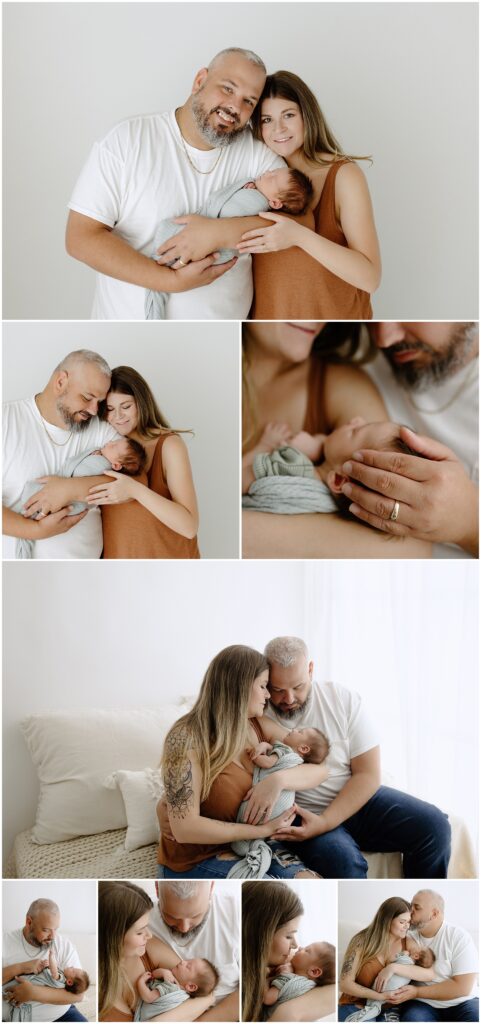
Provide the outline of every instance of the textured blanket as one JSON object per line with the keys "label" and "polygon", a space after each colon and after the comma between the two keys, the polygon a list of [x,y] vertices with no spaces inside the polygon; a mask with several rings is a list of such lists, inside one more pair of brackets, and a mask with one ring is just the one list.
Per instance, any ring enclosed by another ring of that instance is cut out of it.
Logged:
{"label": "textured blanket", "polygon": [[296,449],[289,446],[284,446],[270,453],[259,453],[254,457],[253,470],[256,478],[242,499],[243,508],[276,514],[298,514],[316,512],[324,512],[328,513],[337,511],[337,505],[328,487],[320,480],[310,459]]}

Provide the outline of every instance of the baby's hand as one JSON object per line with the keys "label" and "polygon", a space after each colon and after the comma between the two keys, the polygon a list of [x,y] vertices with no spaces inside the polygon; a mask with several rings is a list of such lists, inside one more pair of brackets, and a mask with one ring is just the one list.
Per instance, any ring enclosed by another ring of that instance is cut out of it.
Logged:
{"label": "baby's hand", "polygon": [[266,426],[260,439],[259,448],[263,448],[269,452],[281,446],[291,443],[292,431],[289,424],[285,423],[270,422]]}
{"label": "baby's hand", "polygon": [[261,755],[270,753],[272,748],[270,744],[266,742],[262,742],[257,745],[248,749],[248,754],[251,760],[255,761],[254,760]]}
{"label": "baby's hand", "polygon": [[170,984],[175,984],[176,980],[173,974],[169,969],[161,968],[156,968],[152,973],[152,977],[161,979]]}
{"label": "baby's hand", "polygon": [[322,458],[324,441],[326,436],[325,434],[320,434],[312,435],[305,431],[301,431],[290,438],[290,445],[303,453],[314,462],[318,461]]}

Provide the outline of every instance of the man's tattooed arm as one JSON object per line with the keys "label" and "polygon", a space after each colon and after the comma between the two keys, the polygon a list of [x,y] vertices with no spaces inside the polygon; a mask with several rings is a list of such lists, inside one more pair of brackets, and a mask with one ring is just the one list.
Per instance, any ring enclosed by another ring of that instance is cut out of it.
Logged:
{"label": "man's tattooed arm", "polygon": [[183,818],[192,810],[194,794],[192,772],[192,764],[187,754],[189,738],[188,730],[182,726],[167,735],[163,754],[165,795],[171,812],[174,817]]}

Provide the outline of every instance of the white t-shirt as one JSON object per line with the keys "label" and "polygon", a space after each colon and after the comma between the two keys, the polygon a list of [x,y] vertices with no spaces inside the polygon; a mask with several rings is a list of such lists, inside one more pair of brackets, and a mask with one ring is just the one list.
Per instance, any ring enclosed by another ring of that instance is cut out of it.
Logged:
{"label": "white t-shirt", "polygon": [[[70,457],[89,449],[94,450],[119,436],[109,424],[94,417],[82,431],[73,431],[68,441],[69,431],[51,424],[43,419],[33,398],[6,403],[3,410],[3,505],[11,509],[20,499],[25,483],[45,475],[61,475],[65,461]],[[38,559],[65,559],[100,558],[103,545],[101,514],[99,509],[93,507],[80,522],[67,532],[35,543],[33,558]],[[15,559],[16,537],[3,536],[3,558]],[[48,435],[55,439],[56,445],[51,441]]]}
{"label": "white t-shirt", "polygon": [[[410,930],[408,934],[420,945],[431,949],[436,958],[433,967],[435,974],[434,981],[428,984],[436,984],[450,979],[454,976],[466,974],[477,974],[479,969],[479,957],[473,941],[468,932],[462,928],[444,922],[435,936],[431,938],[426,938],[418,931]],[[472,995],[463,996],[449,1000],[422,999],[418,1001],[440,1008],[458,1005],[471,997]]]}
{"label": "white t-shirt", "polygon": [[[194,170],[186,155],[175,116],[172,112],[140,116],[121,122],[94,145],[75,186],[69,208],[109,226],[133,248],[148,256],[152,255],[154,238],[159,220],[195,212],[211,193],[238,180],[250,180],[273,168],[285,166],[284,161],[255,139],[249,130],[225,148],[202,151],[186,145],[193,164],[204,174]],[[246,319],[253,296],[250,256],[243,256],[231,270],[208,286],[168,297],[166,319]],[[92,315],[94,319],[144,320],[144,288],[98,274]]]}
{"label": "white t-shirt", "polygon": [[[4,967],[16,963],[39,958],[48,959],[49,947],[45,946],[39,947],[33,946],[24,939],[22,927],[14,931],[3,934],[3,941],[2,962]],[[82,968],[76,949],[69,939],[57,933],[51,947],[60,968],[71,967]],[[60,1004],[50,1004],[34,1001],[28,1005],[32,1005],[32,1020],[40,1022],[57,1020],[65,1014],[70,1003]],[[2,1020],[10,1020],[10,1011],[8,1002],[3,1002]]]}
{"label": "white t-shirt", "polygon": [[[385,356],[380,351],[373,363],[366,366],[366,370],[377,386],[385,402],[389,416],[395,422],[408,426],[420,434],[429,437],[449,447],[462,462],[470,478],[477,483],[479,478],[478,414],[479,402],[479,378],[478,359],[472,361],[441,385],[432,387],[426,390],[412,393],[398,383]],[[470,557],[467,553],[455,545],[437,544],[433,547],[435,557]]]}
{"label": "white t-shirt", "polygon": [[210,908],[202,928],[190,941],[180,938],[173,938],[169,929],[164,922],[156,903],[150,915],[150,927],[154,935],[162,939],[183,959],[189,959],[195,957],[205,957],[219,970],[220,980],[215,990],[216,1003],[237,989],[239,981],[239,932],[240,924],[238,887],[234,885],[232,892],[225,888],[221,893],[214,889]]}
{"label": "white t-shirt", "polygon": [[325,763],[329,770],[329,777],[324,783],[314,789],[296,792],[296,801],[302,808],[317,812],[326,809],[351,776],[351,759],[364,753],[378,745],[378,737],[363,711],[359,694],[330,682],[320,684],[313,682],[311,690],[311,698],[307,706],[303,711],[289,719],[284,719],[276,714],[274,707],[270,701],[264,714],[286,728],[314,727],[320,729],[326,736],[330,744],[330,751]]}

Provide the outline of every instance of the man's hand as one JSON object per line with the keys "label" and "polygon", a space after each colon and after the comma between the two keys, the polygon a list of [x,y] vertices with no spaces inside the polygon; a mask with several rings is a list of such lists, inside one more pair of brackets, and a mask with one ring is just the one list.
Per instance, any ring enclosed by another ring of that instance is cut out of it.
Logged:
{"label": "man's hand", "polygon": [[282,783],[278,781],[276,774],[262,780],[249,790],[244,799],[248,801],[243,820],[246,823],[255,825],[268,821],[271,816],[272,811],[282,790]]}
{"label": "man's hand", "polygon": [[323,819],[323,815],[304,810],[295,805],[295,809],[297,814],[301,819],[302,824],[282,829],[280,829],[272,835],[272,839],[278,840],[295,841],[302,841],[324,833],[329,830]]}
{"label": "man's hand", "polygon": [[[349,462],[344,464],[343,470],[351,481],[343,486],[343,493],[352,500],[351,510],[358,518],[383,531],[396,536],[408,536],[434,543],[455,543],[476,556],[478,548],[478,491],[459,460],[449,448],[429,438],[420,436],[405,427],[401,427],[400,436],[420,457],[400,453],[365,450],[355,453]],[[395,502],[400,503],[396,520],[390,518]]]}
{"label": "man's hand", "polygon": [[29,973],[33,974],[37,974],[41,972],[44,968],[48,967],[49,963],[48,960],[40,958],[36,958],[34,959],[25,961],[22,965],[22,973],[28,974]]}
{"label": "man's hand", "polygon": [[5,998],[15,1006],[20,1005],[25,1002],[32,1002],[35,998],[35,986],[29,981],[22,979],[22,976],[16,976],[15,981],[18,983],[14,989],[6,994]]}
{"label": "man's hand", "polygon": [[31,540],[38,541],[43,540],[67,532],[71,529],[87,515],[87,509],[76,515],[69,515],[71,505],[34,523],[34,535]]}
{"label": "man's hand", "polygon": [[219,246],[218,233],[218,220],[201,216],[196,213],[172,219],[174,223],[184,226],[182,231],[166,240],[158,249],[156,261],[161,265],[165,265],[176,259],[181,259],[184,265],[194,261],[201,261],[206,257],[212,255]]}
{"label": "man's hand", "polygon": [[69,495],[65,488],[65,479],[54,476],[44,476],[39,478],[35,481],[44,485],[41,489],[29,498],[25,503],[23,513],[27,518],[38,515],[42,517],[52,513],[57,512],[65,507],[69,499]]}
{"label": "man's hand", "polygon": [[385,992],[383,995],[383,1001],[396,1005],[417,997],[422,990],[418,986],[412,985],[406,985],[392,992]]}
{"label": "man's hand", "polygon": [[169,289],[169,293],[180,293],[208,285],[221,276],[233,267],[238,260],[235,258],[225,263],[219,264],[215,263],[216,253],[198,261],[192,262],[178,270],[172,272],[174,276]]}
{"label": "man's hand", "polygon": [[395,972],[395,964],[388,964],[379,972],[375,979],[372,987],[378,992],[383,992],[385,985]]}

